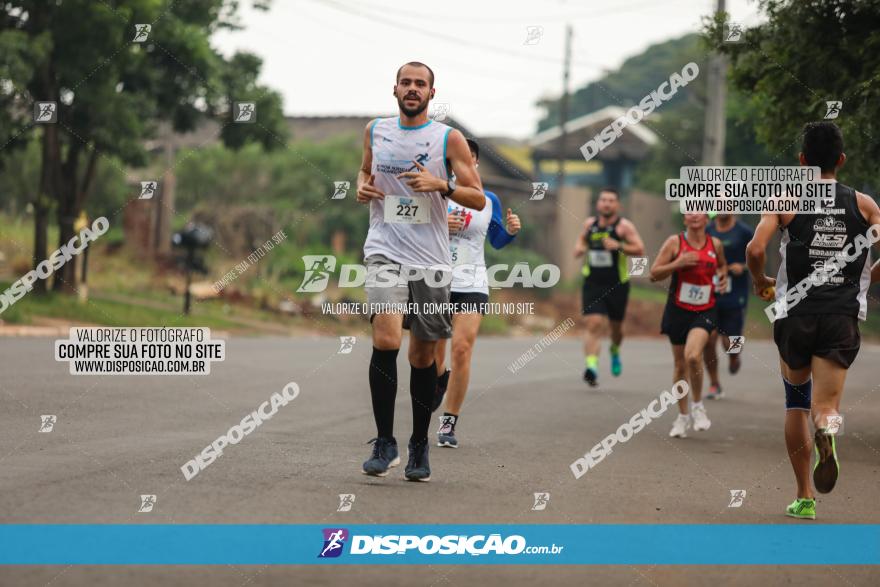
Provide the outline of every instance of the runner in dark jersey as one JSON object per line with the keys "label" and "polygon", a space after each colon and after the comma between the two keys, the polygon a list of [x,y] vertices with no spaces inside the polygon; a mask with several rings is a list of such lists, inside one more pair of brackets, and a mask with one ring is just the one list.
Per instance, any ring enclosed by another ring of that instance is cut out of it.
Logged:
{"label": "runner in dark jersey", "polygon": [[[730,336],[742,336],[749,293],[749,278],[745,262],[745,250],[754,233],[753,229],[732,215],[726,214],[718,214],[707,228],[707,233],[719,239],[722,244],[728,267],[729,276],[727,289],[716,296],[716,307],[718,316],[717,330],[712,333],[704,354],[704,358],[710,380],[707,399],[720,399],[723,395],[718,370],[717,340],[721,340],[722,348],[726,351],[731,348]],[[739,371],[741,363],[741,353],[730,353],[728,369],[731,374],[735,374]]]}
{"label": "runner in dark jersey", "polygon": [[[720,241],[706,233],[708,218],[705,214],[684,214],[685,231],[670,237],[665,241],[651,268],[651,281],[659,281],[671,276],[668,297],[661,324],[661,332],[669,337],[674,357],[674,381],[687,379],[693,399],[693,427],[695,431],[708,430],[711,424],[701,399],[703,378],[702,367],[703,354],[711,333],[716,327],[717,318],[715,296],[716,288],[723,291],[727,284],[727,266]],[[679,413],[670,432],[670,436],[684,438],[691,423],[688,394],[679,400]]]}
{"label": "runner in dark jersey", "polygon": [[[880,208],[870,197],[837,182],[833,199],[824,200],[820,214],[764,214],[747,249],[747,261],[756,292],[766,299],[775,287],[775,302],[766,312],[773,322],[774,339],[778,348],[786,398],[785,441],[797,483],[797,499],[786,508],[786,515],[797,518],[816,519],[816,504],[809,480],[811,451],[810,414],[815,428],[813,482],[817,491],[827,493],[833,489],[839,474],[835,437],[841,423],[839,411],[847,370],[856,357],[861,343],[858,321],[866,319],[868,286],[880,278],[880,262],[871,267],[867,263],[870,246],[880,238]],[[820,167],[822,179],[836,180],[836,173],[845,161],[842,132],[835,124],[825,121],[806,124],[799,164]],[[766,248],[777,230],[783,234],[780,249],[782,260],[776,280],[765,275]]]}
{"label": "runner in dark jersey", "polygon": [[627,255],[638,256],[644,254],[644,247],[641,237],[632,222],[619,216],[619,194],[614,188],[605,188],[600,191],[596,206],[597,216],[588,218],[584,224],[584,230],[579,236],[574,249],[575,257],[585,256],[585,263],[583,267],[582,312],[585,316],[586,333],[584,342],[585,364],[584,380],[591,386],[598,386],[598,356],[600,349],[600,342],[607,318],[611,333],[611,373],[618,377],[623,369],[619,353],[623,338],[622,327],[629,295],[629,271],[627,265]]}

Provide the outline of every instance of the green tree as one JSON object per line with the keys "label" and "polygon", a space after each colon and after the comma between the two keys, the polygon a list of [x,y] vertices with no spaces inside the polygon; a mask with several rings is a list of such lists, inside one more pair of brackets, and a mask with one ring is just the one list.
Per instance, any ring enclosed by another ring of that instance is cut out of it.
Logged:
{"label": "green tree", "polygon": [[[212,117],[223,121],[222,139],[235,148],[253,139],[272,149],[285,137],[278,95],[256,84],[261,62],[254,55],[238,54],[227,60],[210,46],[210,33],[220,28],[238,28],[235,0],[117,0],[112,2],[21,0],[4,3],[0,16],[0,103],[3,107],[1,139],[13,146],[27,141],[25,136],[37,127],[30,121],[35,101],[56,101],[58,123],[41,125],[41,172],[34,203],[35,225],[35,264],[47,255],[47,218],[53,205],[57,215],[60,242],[66,242],[74,235],[74,222],[93,192],[99,159],[115,158],[127,165],[143,165],[147,158],[143,141],[154,135],[159,121],[169,121],[175,131],[191,131],[203,118]],[[258,123],[231,125],[232,104],[236,101],[257,101]],[[71,291],[76,285],[72,264],[66,264],[56,275],[54,289]],[[137,25],[150,24],[151,30],[136,43]],[[0,160],[12,150],[2,149]]]}
{"label": "green tree", "polygon": [[800,134],[805,123],[824,119],[827,101],[838,100],[843,102],[842,110],[835,122],[843,129],[848,160],[841,172],[841,179],[862,189],[876,188],[880,183],[880,173],[876,164],[880,156],[880,16],[880,0],[760,0],[760,7],[768,19],[763,24],[745,30],[740,43],[722,43],[726,15],[708,18],[704,21],[704,36],[708,43],[731,57],[730,78],[735,87],[748,96],[748,106],[758,140],[772,153],[769,163],[791,164],[800,146]]}
{"label": "green tree", "polygon": [[[705,115],[705,100],[671,108],[649,122],[648,126],[662,138],[651,150],[647,158],[638,166],[636,184],[643,189],[655,192],[663,192],[666,178],[678,177],[681,166],[700,165]],[[751,118],[748,99],[742,92],[732,88],[727,95],[725,111],[726,131],[724,160],[726,165],[767,165],[771,157],[765,148],[758,142]]]}
{"label": "green tree", "polygon": [[[253,204],[256,200],[275,211],[278,222],[289,230],[291,243],[301,246],[329,246],[334,232],[349,236],[346,248],[352,248],[351,235],[362,234],[368,221],[368,208],[355,202],[356,171],[359,166],[361,154],[358,144],[345,136],[322,144],[300,141],[291,143],[289,147],[267,155],[257,145],[250,145],[237,152],[218,146],[206,149],[197,157],[182,157],[177,165],[178,185],[177,208],[182,211],[230,210]],[[350,188],[345,199],[331,200],[335,181],[349,181]]]}
{"label": "green tree", "polygon": [[[576,118],[611,105],[628,107],[639,103],[642,98],[664,81],[674,72],[680,72],[684,65],[694,60],[703,72],[705,65],[705,51],[700,49],[700,35],[691,34],[652,45],[641,53],[629,58],[616,70],[607,73],[597,81],[586,84],[572,93],[570,101],[570,118]],[[539,121],[538,130],[540,131],[558,124],[559,118],[559,99],[542,100],[537,104],[546,110],[546,115]],[[664,112],[673,106],[685,102],[694,102],[694,84],[688,84],[659,109]],[[701,77],[694,81],[704,93]]]}
{"label": "green tree", "polygon": [[[0,203],[0,210],[14,217],[26,211],[29,205],[33,206],[40,181],[41,165],[41,141],[37,135],[31,132],[24,148],[12,150],[0,159],[3,166],[0,170],[0,194],[7,196]],[[123,207],[129,190],[121,163],[115,158],[100,159],[97,165],[89,205],[90,212],[94,217],[109,216]]]}
{"label": "green tree", "polygon": [[[638,104],[641,99],[689,62],[696,62],[702,74],[640,123],[654,131],[660,138],[645,160],[638,165],[635,184],[642,189],[662,193],[665,179],[678,176],[681,166],[698,164],[701,160],[706,98],[706,67],[709,47],[699,34],[694,33],[652,45],[643,52],[628,59],[617,69],[575,91],[571,99],[572,119],[610,105],[617,105],[626,108]],[[729,165],[751,165],[766,164],[770,157],[757,139],[747,91],[730,88],[726,103],[726,127],[725,162]],[[539,131],[558,123],[558,99],[544,101],[539,104],[547,110],[547,114],[539,123]]]}

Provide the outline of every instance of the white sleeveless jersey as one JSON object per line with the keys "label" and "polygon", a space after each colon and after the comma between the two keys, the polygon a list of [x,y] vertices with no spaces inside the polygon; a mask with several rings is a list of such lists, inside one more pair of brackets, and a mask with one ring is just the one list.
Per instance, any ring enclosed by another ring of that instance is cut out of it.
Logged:
{"label": "white sleeveless jersey", "polygon": [[484,248],[493,212],[493,202],[492,198],[487,197],[485,207],[480,211],[465,207],[451,201],[448,204],[448,213],[456,212],[462,214],[466,223],[460,232],[450,235],[450,250],[453,266],[452,292],[479,292],[488,294],[488,283],[484,252]]}
{"label": "white sleeveless jersey", "polygon": [[413,161],[417,161],[436,177],[448,179],[446,160],[446,146],[451,127],[431,120],[419,127],[402,127],[398,117],[375,120],[371,129],[372,165],[371,172],[375,177],[375,186],[387,195],[385,200],[372,200],[370,204],[370,225],[364,248],[364,257],[380,254],[397,263],[422,268],[440,265],[448,270],[451,263],[447,219],[447,199],[439,192],[416,193],[405,184],[406,178],[398,179],[397,175],[406,171],[417,171]]}

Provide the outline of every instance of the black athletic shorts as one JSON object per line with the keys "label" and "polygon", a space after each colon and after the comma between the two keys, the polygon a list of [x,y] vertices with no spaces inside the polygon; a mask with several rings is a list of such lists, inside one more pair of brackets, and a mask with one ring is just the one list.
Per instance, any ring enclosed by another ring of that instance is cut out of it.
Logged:
{"label": "black athletic shorts", "polygon": [[809,365],[813,355],[834,361],[847,369],[853,363],[860,349],[860,333],[857,317],[840,314],[808,314],[791,316],[775,320],[773,328],[774,338],[781,357],[791,369],[800,369]]}
{"label": "black athletic shorts", "polygon": [[488,294],[480,292],[460,292],[452,291],[450,297],[450,302],[457,305],[454,307],[459,311],[455,313],[478,313],[482,315],[486,315],[486,310],[489,299]]}
{"label": "black athletic shorts", "polygon": [[585,278],[582,289],[582,314],[600,314],[607,315],[611,321],[623,321],[625,314],[631,284],[618,282],[605,284],[594,282]]}
{"label": "black athletic shorts", "polygon": [[689,311],[672,303],[666,303],[661,323],[661,334],[666,334],[673,345],[685,345],[689,331],[694,328],[701,328],[711,333],[717,326],[718,317],[716,306],[700,312]]}
{"label": "black athletic shorts", "polygon": [[724,336],[741,336],[743,333],[746,307],[720,307],[716,306],[718,316],[717,325],[719,333]]}

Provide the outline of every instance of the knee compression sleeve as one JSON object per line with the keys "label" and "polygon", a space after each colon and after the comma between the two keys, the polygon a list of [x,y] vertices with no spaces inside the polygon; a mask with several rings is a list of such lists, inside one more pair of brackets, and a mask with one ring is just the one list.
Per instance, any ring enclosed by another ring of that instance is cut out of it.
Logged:
{"label": "knee compression sleeve", "polygon": [[786,410],[797,409],[809,411],[811,409],[812,381],[811,377],[806,382],[799,384],[793,384],[783,377],[785,390]]}

